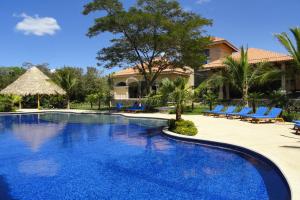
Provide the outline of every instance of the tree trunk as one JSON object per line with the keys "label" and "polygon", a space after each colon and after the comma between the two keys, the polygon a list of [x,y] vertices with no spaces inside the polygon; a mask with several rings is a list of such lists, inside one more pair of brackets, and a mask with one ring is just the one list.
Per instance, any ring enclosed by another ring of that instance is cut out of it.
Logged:
{"label": "tree trunk", "polygon": [[40,110],[40,95],[38,93],[37,98],[37,109]]}
{"label": "tree trunk", "polygon": [[245,86],[243,89],[243,100],[245,105],[248,106],[249,106],[248,95],[248,86]]}
{"label": "tree trunk", "polygon": [[211,101],[210,103],[209,101],[209,106],[210,112],[212,110],[212,106],[213,106]]}
{"label": "tree trunk", "polygon": [[98,110],[102,109],[101,108],[101,100],[99,98],[98,103]]}
{"label": "tree trunk", "polygon": [[[146,87],[145,85],[146,92],[147,94],[145,95],[149,95],[151,92],[152,87],[151,84],[146,81]],[[143,94],[139,95],[142,96],[142,95]]]}
{"label": "tree trunk", "polygon": [[93,109],[93,103],[92,102],[90,103],[91,109]]}
{"label": "tree trunk", "polygon": [[254,98],[252,101],[252,106],[254,114],[256,111],[256,103]]}
{"label": "tree trunk", "polygon": [[229,100],[230,98],[230,87],[229,83],[226,83],[225,87],[226,93],[226,99]]}
{"label": "tree trunk", "polygon": [[181,117],[182,109],[181,105],[177,105],[176,108],[176,121],[181,120]]}
{"label": "tree trunk", "polygon": [[70,101],[68,97],[67,102],[67,109],[70,109]]}

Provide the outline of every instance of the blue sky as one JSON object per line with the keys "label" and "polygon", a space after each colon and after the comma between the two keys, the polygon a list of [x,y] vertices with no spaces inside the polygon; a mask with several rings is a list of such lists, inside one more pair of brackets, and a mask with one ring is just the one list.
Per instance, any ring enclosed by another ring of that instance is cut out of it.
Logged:
{"label": "blue sky", "polygon": [[[95,58],[98,50],[108,45],[111,35],[105,34],[92,39],[85,36],[89,26],[91,25],[95,16],[84,16],[81,14],[83,6],[88,0],[10,0],[0,0],[0,66],[7,66],[20,65],[24,62],[41,63],[49,63],[51,68],[57,68],[65,65],[81,67],[91,66],[95,66],[97,62]],[[190,0],[180,0],[182,6],[187,10],[191,10],[207,18],[213,19],[214,23],[212,27],[206,28],[208,34],[226,38],[238,47],[242,45],[281,52],[286,52],[272,35],[276,33],[288,31],[288,27],[300,26],[300,0]],[[127,6],[133,3],[135,0],[123,0]],[[35,22],[40,26],[32,26]]]}

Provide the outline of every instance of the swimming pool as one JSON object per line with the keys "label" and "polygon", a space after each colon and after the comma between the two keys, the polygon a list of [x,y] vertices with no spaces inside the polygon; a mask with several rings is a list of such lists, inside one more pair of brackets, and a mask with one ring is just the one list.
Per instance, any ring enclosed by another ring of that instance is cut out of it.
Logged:
{"label": "swimming pool", "polygon": [[55,200],[66,199],[209,199],[217,200],[222,199],[255,199],[262,200],[267,199],[290,200],[290,193],[287,183],[278,170],[266,160],[235,151],[172,139],[162,135],[162,129],[167,123],[163,120],[137,119],[114,115],[44,113],[43,114],[0,116],[0,200],[15,199],[21,200],[36,199],[51,199]]}

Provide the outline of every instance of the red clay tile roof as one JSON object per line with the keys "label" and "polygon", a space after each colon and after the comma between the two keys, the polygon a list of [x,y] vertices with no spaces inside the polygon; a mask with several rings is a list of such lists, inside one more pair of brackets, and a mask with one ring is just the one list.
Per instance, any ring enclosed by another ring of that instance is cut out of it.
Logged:
{"label": "red clay tile roof", "polygon": [[231,43],[225,39],[224,38],[216,37],[212,37],[212,44],[210,45],[214,45],[218,44],[223,43],[230,47],[231,48],[235,51],[238,52],[236,51],[240,50]]}
{"label": "red clay tile roof", "polygon": [[[192,72],[192,70],[188,68],[184,69],[186,70],[179,68],[175,68],[177,69],[170,68],[170,69],[163,70],[161,74],[176,74],[180,75],[189,76]],[[113,74],[114,77],[118,77],[131,75],[135,75],[140,74],[137,68],[138,67],[131,67],[117,72]]]}
{"label": "red clay tile roof", "polygon": [[212,37],[212,41],[215,42],[225,41],[225,39],[224,38],[216,37]]}
{"label": "red clay tile roof", "polygon": [[[253,64],[263,62],[281,62],[292,61],[293,59],[291,56],[275,52],[259,49],[253,48],[249,48],[248,51],[248,57],[249,63]],[[217,60],[204,65],[203,68],[223,68],[224,66],[223,61],[224,63],[225,58],[223,58],[218,60]],[[240,57],[240,52],[236,52],[231,55],[234,59],[238,60]]]}

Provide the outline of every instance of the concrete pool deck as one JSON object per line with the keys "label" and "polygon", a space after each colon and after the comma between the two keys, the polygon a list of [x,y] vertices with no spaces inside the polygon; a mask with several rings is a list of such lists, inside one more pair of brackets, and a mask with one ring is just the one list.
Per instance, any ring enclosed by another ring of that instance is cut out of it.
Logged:
{"label": "concrete pool deck", "polygon": [[[292,123],[259,124],[254,124],[237,120],[230,120],[222,118],[217,118],[198,115],[183,115],[184,119],[193,121],[197,126],[199,133],[193,137],[198,139],[231,144],[244,147],[248,149],[252,150],[265,156],[275,163],[281,170],[286,177],[291,189],[292,195],[292,199],[296,200],[300,199],[300,136],[294,134]],[[174,115],[158,113],[149,114],[145,113],[118,113],[125,116],[134,117],[143,117],[168,119],[176,117]],[[99,113],[95,111],[71,110],[51,110],[49,111],[63,112],[86,113]],[[45,112],[50,110],[44,110],[40,111],[36,110],[20,110],[20,113]]]}

